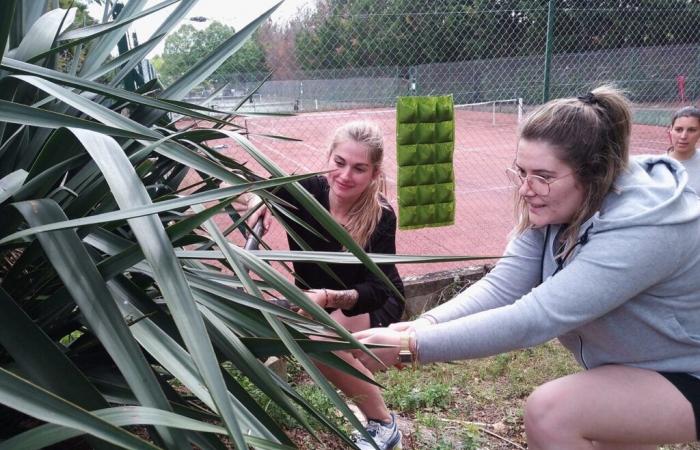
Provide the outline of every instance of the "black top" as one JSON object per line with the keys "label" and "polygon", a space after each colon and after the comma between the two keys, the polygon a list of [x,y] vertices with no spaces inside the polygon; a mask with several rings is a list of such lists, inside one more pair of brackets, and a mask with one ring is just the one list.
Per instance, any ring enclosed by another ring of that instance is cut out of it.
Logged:
{"label": "black top", "polygon": [[[328,264],[328,266],[345,285],[341,284],[315,263],[306,263],[294,262],[293,266],[296,273],[310,288],[319,289],[323,288],[336,290],[355,289],[359,295],[358,300],[353,308],[344,311],[345,315],[352,316],[370,312],[382,308],[389,297],[395,297],[392,290],[381,280],[362,264]],[[342,246],[308,211],[301,207],[296,199],[285,189],[281,189],[276,195],[298,208],[291,212],[324,237],[325,241],[293,221],[286,222],[314,251],[326,251],[337,252],[342,251]],[[376,253],[396,254],[395,240],[396,216],[388,202],[382,210],[381,218],[364,249],[367,252]],[[316,176],[299,182],[329,212],[329,185],[326,177]],[[402,281],[394,264],[380,264],[379,267],[400,292],[404,293]],[[288,233],[289,246],[291,250],[303,250]],[[297,280],[297,287],[307,287]]]}

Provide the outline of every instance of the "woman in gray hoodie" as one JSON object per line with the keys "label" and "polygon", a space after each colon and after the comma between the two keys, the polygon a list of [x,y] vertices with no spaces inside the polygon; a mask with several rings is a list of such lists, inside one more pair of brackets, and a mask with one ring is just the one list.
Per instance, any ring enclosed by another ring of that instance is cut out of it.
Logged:
{"label": "woman in gray hoodie", "polygon": [[[687,175],[678,162],[662,155],[628,159],[631,118],[627,101],[618,90],[603,86],[582,97],[553,100],[534,111],[522,125],[515,161],[507,173],[517,189],[516,212],[518,223],[504,255],[488,275],[452,300],[433,309],[416,320],[356,333],[356,337],[365,343],[395,345],[374,352],[387,365],[410,361],[424,363],[483,357],[507,351],[537,345],[557,337],[586,370],[543,384],[530,395],[525,406],[525,425],[530,449],[653,448],[655,444],[696,441],[700,428],[700,200],[687,186]],[[355,354],[374,371],[381,367],[364,353]]]}

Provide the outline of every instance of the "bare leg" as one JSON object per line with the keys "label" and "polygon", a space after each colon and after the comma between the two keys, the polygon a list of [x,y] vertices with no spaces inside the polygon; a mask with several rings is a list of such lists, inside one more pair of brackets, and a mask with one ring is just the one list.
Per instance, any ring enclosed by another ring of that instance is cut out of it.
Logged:
{"label": "bare leg", "polygon": [[547,383],[536,389],[528,399],[525,410],[525,423],[529,449],[654,449],[656,444],[692,442],[696,439],[695,421],[692,407],[685,397],[668,381],[656,372],[617,365],[610,365],[567,376]]}
{"label": "bare leg", "polygon": [[333,319],[347,330],[354,333],[355,332],[363,330],[370,328],[370,318],[368,313],[356,315],[357,316],[346,316],[341,310],[337,309],[330,314]]}
{"label": "bare leg", "polygon": [[[380,389],[376,386],[359,380],[355,377],[333,368],[321,364],[317,364],[324,376],[329,380],[349,398],[356,404],[365,417],[385,422],[391,422],[391,416],[384,402]],[[353,332],[368,329],[370,324],[369,313],[350,317],[343,314],[341,310],[335,310],[330,316],[349,331]],[[373,378],[371,372],[357,359],[348,352],[336,352],[335,354],[368,377]]]}

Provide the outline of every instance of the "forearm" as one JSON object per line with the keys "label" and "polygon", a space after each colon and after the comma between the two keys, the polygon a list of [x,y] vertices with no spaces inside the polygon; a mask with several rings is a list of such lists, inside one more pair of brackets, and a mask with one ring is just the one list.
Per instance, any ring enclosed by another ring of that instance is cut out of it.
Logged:
{"label": "forearm", "polygon": [[347,310],[352,308],[356,305],[359,298],[359,294],[357,290],[353,289],[346,290],[326,290],[326,301],[325,308],[333,308]]}
{"label": "forearm", "polygon": [[484,357],[516,349],[537,345],[556,336],[544,322],[526,308],[510,305],[505,307],[489,310],[447,322],[415,329],[416,353],[420,363],[440,362]]}

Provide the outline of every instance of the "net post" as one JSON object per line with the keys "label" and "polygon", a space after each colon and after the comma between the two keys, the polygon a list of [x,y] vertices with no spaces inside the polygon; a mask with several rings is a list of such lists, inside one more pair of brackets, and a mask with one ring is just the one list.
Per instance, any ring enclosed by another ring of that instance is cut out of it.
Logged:
{"label": "net post", "polygon": [[523,100],[522,98],[518,98],[517,101],[517,122],[521,124],[523,112]]}
{"label": "net post", "polygon": [[496,101],[494,101],[492,107],[492,125],[495,126],[496,124]]}

